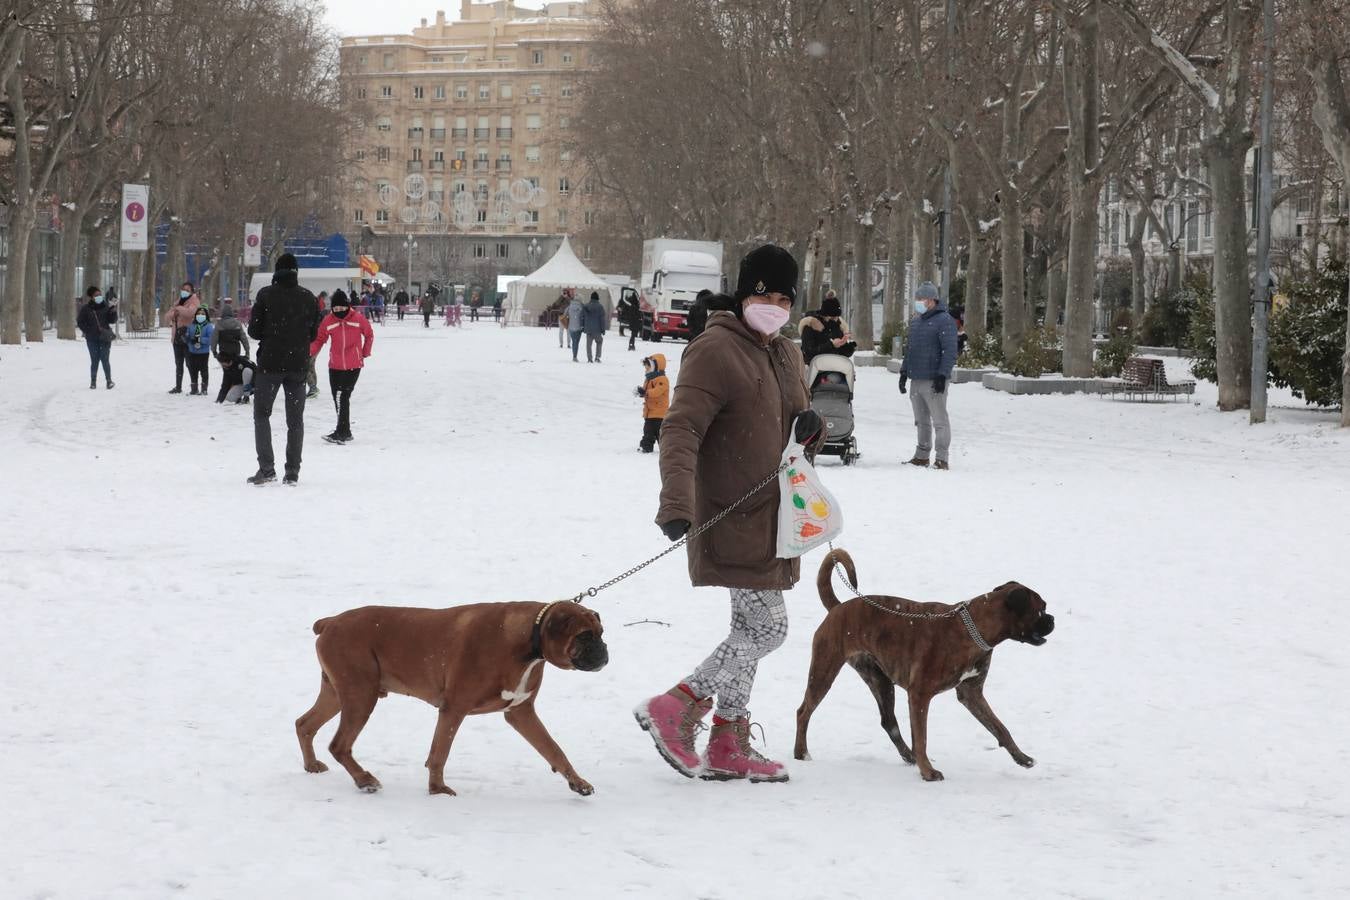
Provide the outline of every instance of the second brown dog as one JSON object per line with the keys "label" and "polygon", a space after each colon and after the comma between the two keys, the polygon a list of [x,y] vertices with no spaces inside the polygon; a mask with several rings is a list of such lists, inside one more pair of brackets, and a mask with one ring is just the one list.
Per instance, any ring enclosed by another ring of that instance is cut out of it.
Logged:
{"label": "second brown dog", "polygon": [[609,662],[600,617],[592,610],[570,602],[548,603],[480,603],[444,609],[367,606],[315,621],[316,650],[322,672],[320,692],[313,706],[295,722],[306,772],[324,772],[328,768],[314,756],[313,739],[319,729],[340,712],[341,720],[328,749],[364,792],[378,791],[380,782],[353,759],[352,747],[379,699],[392,692],[420,698],[440,711],[427,762],[430,794],[455,794],[444,782],[444,767],[455,736],[465,716],[499,712],[580,795],[591,795],[593,787],[579,776],[539,719],[534,705],[542,682],[544,662],[563,669],[597,671]]}
{"label": "second brown dog", "polygon": [[[858,581],[852,560],[843,550],[832,550],[821,563],[816,586],[829,613],[815,633],[807,687],[797,718],[795,759],[809,759],[806,736],[810,718],[846,662],[858,672],[877,700],[883,727],[905,761],[916,765],[926,781],[942,780],[943,774],[932,766],[927,754],[927,720],[930,702],[939,693],[955,687],[959,701],[998,741],[1019,765],[1030,768],[1035,760],[1023,753],[984,699],[983,690],[993,651],[979,647],[954,606],[873,595],[840,603],[830,584],[836,562],[843,565],[854,588]],[[1040,595],[1017,582],[1008,582],[967,603],[971,621],[989,649],[1008,639],[1040,646],[1054,628],[1054,620]],[[904,742],[894,712],[896,684],[907,691],[913,750]]]}

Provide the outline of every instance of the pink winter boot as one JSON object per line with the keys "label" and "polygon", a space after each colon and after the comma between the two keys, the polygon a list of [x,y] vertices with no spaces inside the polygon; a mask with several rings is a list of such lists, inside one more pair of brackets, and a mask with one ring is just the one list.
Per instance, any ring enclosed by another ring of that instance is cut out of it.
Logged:
{"label": "pink winter boot", "polygon": [[729,720],[715,717],[705,758],[704,769],[700,777],[705,780],[729,780],[747,778],[752,782],[786,782],[790,778],[782,763],[765,758],[750,746],[750,721],[745,717]]}
{"label": "pink winter boot", "polygon": [[694,748],[695,737],[702,727],[702,720],[712,708],[712,698],[697,699],[681,684],[668,691],[638,706],[634,711],[635,717],[641,727],[651,735],[659,753],[676,770],[687,777],[694,777],[700,765],[700,758]]}

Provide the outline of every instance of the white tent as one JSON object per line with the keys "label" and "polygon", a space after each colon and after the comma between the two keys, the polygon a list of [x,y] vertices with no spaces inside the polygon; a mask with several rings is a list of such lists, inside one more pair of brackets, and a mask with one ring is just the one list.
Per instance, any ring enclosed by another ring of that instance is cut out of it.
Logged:
{"label": "white tent", "polygon": [[562,243],[555,255],[532,273],[511,283],[507,291],[505,323],[512,325],[534,325],[540,313],[556,300],[564,288],[574,289],[582,300],[586,300],[590,292],[598,292],[607,309],[612,312],[613,304],[608,283],[590,271],[575,255],[565,235]]}

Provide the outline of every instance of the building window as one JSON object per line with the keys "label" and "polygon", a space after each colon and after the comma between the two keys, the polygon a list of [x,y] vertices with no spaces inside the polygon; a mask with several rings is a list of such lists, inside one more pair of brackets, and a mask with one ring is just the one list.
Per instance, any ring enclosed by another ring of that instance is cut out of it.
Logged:
{"label": "building window", "polygon": [[533,65],[542,65],[544,61],[544,53],[540,50],[534,50],[532,56]]}
{"label": "building window", "polygon": [[467,185],[465,181],[461,180],[455,180],[453,188],[454,193],[462,193],[466,191]]}
{"label": "building window", "polygon": [[594,185],[591,179],[588,178],[583,181],[582,188],[582,193],[589,195],[594,193]]}
{"label": "building window", "polygon": [[1210,210],[1206,210],[1203,216],[1203,231],[1204,237],[1208,238],[1212,237],[1212,218]]}
{"label": "building window", "polygon": [[355,155],[356,161],[360,162],[364,162],[366,158],[366,149],[359,149],[355,151]]}
{"label": "building window", "polygon": [[387,116],[382,116],[377,119],[377,130],[384,131],[391,131],[391,119]]}
{"label": "building window", "polygon": [[499,98],[505,100],[513,99],[513,87],[511,83],[507,82],[499,83]]}
{"label": "building window", "polygon": [[440,100],[444,100],[446,97],[446,90],[445,85],[438,85],[433,88],[433,99]]}
{"label": "building window", "polygon": [[395,68],[395,55],[392,53],[384,53],[382,64],[384,70],[391,70]]}
{"label": "building window", "polygon": [[560,116],[558,121],[558,125],[560,129],[566,129],[570,128],[570,117],[566,116]]}
{"label": "building window", "polygon": [[376,223],[387,223],[389,220],[389,211],[382,209],[376,211]]}
{"label": "building window", "polygon": [[[487,258],[486,244],[477,243],[473,245],[473,257],[479,259]],[[480,215],[482,214],[480,210]]]}
{"label": "building window", "polygon": [[509,243],[496,243],[496,257],[500,259],[505,259],[509,258]]}
{"label": "building window", "polygon": [[570,182],[568,177],[563,176],[559,178],[558,191],[559,195],[565,195],[570,193]]}
{"label": "building window", "polygon": [[390,148],[386,146],[377,148],[377,162],[388,162],[390,158]]}
{"label": "building window", "polygon": [[1297,212],[1299,216],[1305,216],[1310,215],[1312,207],[1312,202],[1311,197],[1305,195],[1298,198],[1297,203]]}
{"label": "building window", "polygon": [[539,178],[536,176],[529,176],[526,180],[532,189],[538,189],[540,185],[539,182]]}
{"label": "building window", "polygon": [[525,147],[525,160],[528,162],[539,162],[541,157],[540,147],[537,145],[531,145]]}
{"label": "building window", "polygon": [[358,223],[364,222],[364,211],[361,209],[354,209],[353,212],[353,220]]}
{"label": "building window", "polygon": [[445,158],[443,149],[438,149],[433,151],[433,161],[443,162]]}
{"label": "building window", "polygon": [[559,157],[561,161],[566,162],[572,160],[572,152],[570,148],[563,148],[560,152]]}
{"label": "building window", "polygon": [[582,255],[584,259],[591,259],[593,255],[592,252],[592,246],[589,244],[583,244],[583,251]]}
{"label": "building window", "polygon": [[491,85],[488,83],[480,83],[478,86],[478,99],[482,101],[490,100],[491,95]]}
{"label": "building window", "polygon": [[425,91],[424,86],[413,86],[413,98],[417,100],[425,99]]}
{"label": "building window", "polygon": [[468,97],[468,86],[465,84],[455,84],[455,93],[454,95],[456,100],[466,100]]}
{"label": "building window", "polygon": [[418,147],[416,148],[412,148],[411,153],[411,159],[415,161],[422,161],[422,148]]}
{"label": "building window", "polygon": [[357,66],[358,70],[363,71],[366,69],[368,62],[368,58],[366,54],[360,54],[357,58]]}
{"label": "building window", "polygon": [[363,86],[356,89],[356,96],[358,100],[363,100],[367,99],[367,88]]}
{"label": "building window", "polygon": [[566,227],[568,220],[568,214],[566,209],[558,209],[556,218],[558,227]]}
{"label": "building window", "polygon": [[542,85],[540,82],[529,83],[528,92],[529,96],[535,96],[533,97],[541,96],[543,92]]}
{"label": "building window", "polygon": [[542,128],[541,119],[541,115],[536,113],[531,113],[526,115],[526,126],[528,131],[538,131]]}
{"label": "building window", "polygon": [[584,213],[584,221],[585,225],[590,226],[595,224],[597,220],[597,215],[595,211],[587,209]]}
{"label": "building window", "polygon": [[1199,223],[1198,218],[1199,204],[1192,200],[1188,205],[1188,217],[1186,225],[1187,253],[1194,253],[1199,251]]}
{"label": "building window", "polygon": [[382,85],[380,91],[380,97],[383,99],[391,99],[393,96],[393,90],[391,85]]}
{"label": "building window", "polygon": [[560,94],[562,98],[571,98],[573,95],[573,85],[569,83],[561,85]]}
{"label": "building window", "polygon": [[571,51],[562,51],[561,60],[564,65],[569,65],[573,63],[573,55]]}
{"label": "building window", "polygon": [[[476,212],[476,222],[480,224],[485,224],[487,220],[487,209],[478,209]],[[479,256],[483,256],[485,254],[478,254]]]}

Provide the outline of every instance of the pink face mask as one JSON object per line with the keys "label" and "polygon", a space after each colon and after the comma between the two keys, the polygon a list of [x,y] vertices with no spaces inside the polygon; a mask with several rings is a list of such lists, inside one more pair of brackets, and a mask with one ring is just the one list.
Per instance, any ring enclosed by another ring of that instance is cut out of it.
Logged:
{"label": "pink face mask", "polygon": [[744,318],[747,324],[754,330],[766,336],[773,336],[788,322],[790,313],[775,304],[769,303],[754,303],[746,305],[744,309]]}

